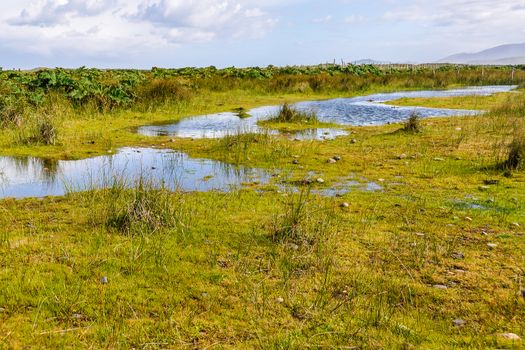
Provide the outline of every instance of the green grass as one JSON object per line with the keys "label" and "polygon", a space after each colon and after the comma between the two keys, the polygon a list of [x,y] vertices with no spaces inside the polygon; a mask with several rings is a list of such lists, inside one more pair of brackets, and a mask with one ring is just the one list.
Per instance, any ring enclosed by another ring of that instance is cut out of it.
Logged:
{"label": "green grass", "polygon": [[[145,182],[127,190],[117,182],[111,188],[55,198],[0,200],[0,348],[232,348],[295,349],[312,348],[413,349],[522,348],[523,342],[503,339],[499,334],[511,332],[525,337],[525,301],[522,296],[525,213],[525,172],[516,168],[510,177],[498,165],[509,156],[509,147],[523,128],[524,94],[514,94],[484,116],[421,119],[421,133],[399,132],[403,124],[346,128],[353,133],[333,140],[296,142],[266,134],[236,134],[216,141],[137,137],[127,129],[146,123],[217,110],[230,110],[240,105],[281,103],[280,97],[265,96],[251,102],[251,94],[228,96],[217,93],[181,108],[179,115],[167,109],[156,114],[126,112],[67,120],[60,126],[57,146],[13,146],[2,136],[4,152],[80,156],[124,145],[143,144],[181,149],[191,155],[273,170],[272,182],[227,193],[173,193]],[[378,182],[383,191],[353,190],[341,197],[322,197],[315,192],[349,180]],[[321,176],[326,182],[294,187],[289,184]],[[455,318],[466,321],[463,327],[453,326]],[[326,161],[336,155],[342,159],[334,164]],[[83,143],[95,139],[95,145]]]}

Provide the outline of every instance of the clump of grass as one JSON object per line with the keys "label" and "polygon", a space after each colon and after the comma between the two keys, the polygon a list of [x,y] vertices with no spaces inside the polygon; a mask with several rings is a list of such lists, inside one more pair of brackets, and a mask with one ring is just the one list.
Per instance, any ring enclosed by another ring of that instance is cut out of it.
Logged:
{"label": "clump of grass", "polygon": [[244,107],[237,107],[239,108],[235,108],[233,111],[238,117],[242,119],[251,117],[251,116]]}
{"label": "clump of grass", "polygon": [[313,124],[320,123],[316,114],[312,112],[308,112],[300,111],[286,103],[280,108],[280,109],[278,114],[274,117],[268,120],[269,122],[284,123],[294,123]]}
{"label": "clump of grass", "polygon": [[516,137],[510,144],[508,150],[508,154],[507,158],[504,162],[503,167],[508,170],[523,170],[525,167],[525,138],[523,137],[520,138]]}
{"label": "clump of grass", "polygon": [[180,202],[179,204],[175,197],[176,195],[163,185],[157,186],[141,177],[132,188],[127,188],[125,181],[114,179],[111,187],[99,192],[102,198],[98,197],[97,202],[102,203],[103,221],[106,226],[115,229],[122,234],[131,235],[139,235],[150,234],[162,229],[177,228],[182,226],[183,218]]}
{"label": "clump of grass", "polygon": [[57,140],[58,131],[56,126],[50,118],[47,117],[42,119],[38,123],[38,131],[36,135],[37,142],[47,145],[55,145]]}
{"label": "clump of grass", "polygon": [[275,217],[271,226],[270,233],[271,238],[274,242],[287,243],[293,243],[298,245],[311,246],[325,240],[330,227],[331,218],[323,208],[316,208],[311,193],[311,186],[301,188],[300,194],[288,194],[284,211],[276,217]]}
{"label": "clump of grass", "polygon": [[404,126],[402,130],[406,132],[413,133],[417,133],[421,132],[422,129],[421,124],[421,117],[420,115],[416,113],[412,113],[409,118],[405,121]]}

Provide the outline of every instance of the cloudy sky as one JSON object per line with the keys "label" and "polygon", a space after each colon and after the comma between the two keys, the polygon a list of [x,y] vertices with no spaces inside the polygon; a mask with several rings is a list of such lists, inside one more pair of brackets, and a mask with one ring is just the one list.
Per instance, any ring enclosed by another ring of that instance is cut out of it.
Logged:
{"label": "cloudy sky", "polygon": [[424,62],[434,60],[456,52],[477,51],[500,44],[525,42],[525,0],[217,0],[28,0],[6,1],[0,2],[0,66],[5,68],[29,68],[45,66],[77,67],[81,66],[149,68],[153,66],[170,67],[215,65],[221,67],[234,65],[238,66],[302,64],[312,64],[343,59],[347,62],[364,58],[392,61]]}

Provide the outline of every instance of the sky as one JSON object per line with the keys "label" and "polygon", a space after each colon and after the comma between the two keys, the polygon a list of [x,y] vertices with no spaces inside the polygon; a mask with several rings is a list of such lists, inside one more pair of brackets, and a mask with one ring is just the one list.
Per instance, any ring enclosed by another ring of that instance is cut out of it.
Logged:
{"label": "sky", "polygon": [[503,44],[525,42],[525,0],[242,0],[0,0],[0,68],[67,67],[136,68],[201,66],[251,66],[313,64],[343,60],[347,62],[368,58],[391,62],[430,62],[458,52],[473,52]]}

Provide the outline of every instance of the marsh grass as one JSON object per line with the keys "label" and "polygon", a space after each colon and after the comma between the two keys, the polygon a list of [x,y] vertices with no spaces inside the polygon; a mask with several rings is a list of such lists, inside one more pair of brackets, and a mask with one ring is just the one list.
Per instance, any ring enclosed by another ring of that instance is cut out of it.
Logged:
{"label": "marsh grass", "polygon": [[523,170],[525,167],[525,135],[522,135],[515,138],[510,144],[508,148],[508,154],[507,159],[503,162],[502,167],[509,170]]}
{"label": "marsh grass", "polygon": [[94,211],[98,211],[98,217],[94,223],[100,222],[105,226],[122,234],[133,236],[149,235],[158,232],[163,232],[167,230],[173,230],[181,234],[185,227],[187,216],[182,204],[183,198],[180,193],[170,191],[164,184],[157,184],[142,176],[130,186],[128,180],[124,178],[114,178],[110,186],[103,189],[90,191],[87,196]]}
{"label": "marsh grass", "polygon": [[416,113],[412,113],[408,119],[405,122],[402,130],[405,132],[410,133],[420,133],[422,130],[421,121],[421,117],[420,115]]}
{"label": "marsh grass", "polygon": [[246,132],[239,130],[235,133],[229,134],[222,138],[215,141],[211,152],[219,154],[221,160],[232,163],[237,164],[255,159],[260,161],[271,162],[284,157],[290,157],[295,148],[292,144],[274,136],[268,131],[264,131],[259,133],[251,132]]}
{"label": "marsh grass", "polygon": [[286,102],[280,109],[277,115],[267,120],[268,123],[288,123],[311,124],[315,124],[319,123],[318,117],[315,113],[311,112],[306,112],[298,110],[296,107],[291,106]]}

